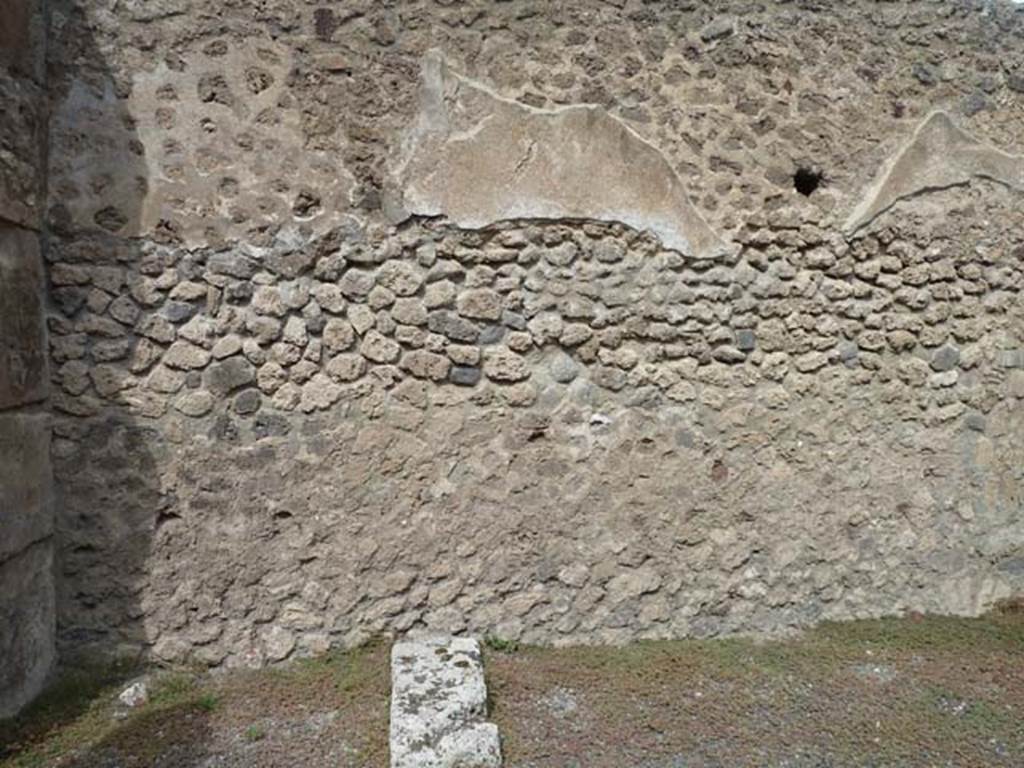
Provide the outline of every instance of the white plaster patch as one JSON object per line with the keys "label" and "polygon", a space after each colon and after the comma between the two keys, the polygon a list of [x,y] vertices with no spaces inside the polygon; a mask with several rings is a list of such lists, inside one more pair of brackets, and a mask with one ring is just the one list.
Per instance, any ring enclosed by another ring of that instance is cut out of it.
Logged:
{"label": "white plaster patch", "polygon": [[985,144],[958,128],[947,113],[936,110],[924,120],[904,147],[886,164],[872,188],[847,221],[844,229],[851,234],[868,224],[900,201],[919,194],[966,184],[975,178],[986,178],[1024,192],[1024,155],[1012,155]]}
{"label": "white plaster patch", "polygon": [[502,97],[481,84],[450,70],[439,52],[430,52],[424,59],[419,120],[407,136],[393,171],[402,193],[406,213],[430,216],[445,215],[461,228],[482,228],[499,221],[519,219],[587,219],[618,222],[655,234],[666,247],[695,258],[714,258],[730,251],[690,203],[683,183],[662,152],[600,106],[578,105],[551,110],[536,109]]}

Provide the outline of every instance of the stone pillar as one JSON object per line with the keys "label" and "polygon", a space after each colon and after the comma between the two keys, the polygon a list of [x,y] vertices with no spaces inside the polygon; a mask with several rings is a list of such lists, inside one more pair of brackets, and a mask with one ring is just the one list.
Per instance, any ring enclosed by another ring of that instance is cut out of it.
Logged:
{"label": "stone pillar", "polygon": [[0,122],[0,146],[10,151],[0,153],[0,719],[15,714],[41,690],[54,664],[55,610],[53,560],[54,521],[49,447],[50,428],[45,406],[48,380],[45,349],[43,268],[40,250],[40,224],[44,184],[42,166],[46,119],[42,38],[45,22],[40,0],[0,0],[0,101],[4,106],[4,120]]}

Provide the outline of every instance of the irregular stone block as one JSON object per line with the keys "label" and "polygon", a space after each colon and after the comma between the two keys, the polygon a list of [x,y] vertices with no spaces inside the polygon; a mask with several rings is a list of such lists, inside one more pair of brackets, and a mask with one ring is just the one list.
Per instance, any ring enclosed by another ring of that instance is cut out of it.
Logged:
{"label": "irregular stone block", "polygon": [[450,370],[450,378],[453,383],[465,386],[474,386],[480,381],[481,375],[481,368],[474,366],[470,366],[454,365]]}
{"label": "irregular stone block", "polygon": [[397,643],[392,650],[392,687],[390,737],[391,768],[495,768],[502,764],[497,726],[486,721],[486,689],[479,643],[469,638],[436,638]]}
{"label": "irregular stone block", "polygon": [[47,540],[34,545],[14,558],[0,564],[0,679],[0,719],[13,716],[42,690],[55,661],[55,602],[52,572],[53,566],[52,543]]}
{"label": "irregular stone block", "polygon": [[509,219],[590,219],[619,222],[656,234],[665,246],[696,258],[711,258],[729,251],[690,202],[681,179],[660,151],[598,105],[576,105],[555,110],[538,110],[498,96],[483,85],[451,71],[438,52],[429,52],[423,62],[421,108],[418,121],[403,145],[405,149],[394,168],[407,213],[431,216],[444,215],[463,228],[480,228]]}
{"label": "irregular stone block", "polygon": [[49,417],[42,414],[8,413],[0,415],[0,562],[4,562],[36,542],[49,537],[53,531],[53,513],[50,496],[51,478],[49,459],[50,439]]}
{"label": "irregular stone block", "polygon": [[4,20],[4,25],[0,26],[0,62],[7,64],[24,47],[27,42],[28,25],[30,13],[28,4],[23,0],[0,0],[0,14]]}
{"label": "irregular stone block", "polygon": [[988,146],[956,127],[947,113],[938,111],[928,116],[918,128],[910,141],[885,166],[879,179],[847,221],[844,229],[851,234],[868,224],[899,201],[923,193],[966,184],[974,178],[987,178],[1024,192],[1024,155],[1013,155]]}
{"label": "irregular stone block", "polygon": [[223,397],[235,390],[252,383],[256,380],[256,371],[253,365],[244,358],[236,356],[213,364],[203,373],[203,379],[205,386],[216,396]]}
{"label": "irregular stone block", "polygon": [[521,381],[529,377],[531,372],[526,360],[522,357],[504,348],[499,348],[487,353],[484,364],[484,371],[489,378],[495,381],[506,383]]}
{"label": "irregular stone block", "polygon": [[[0,104],[4,105],[0,124],[0,220],[31,228],[37,226],[40,208],[42,147],[44,137],[42,107],[43,91],[28,78],[15,78],[0,65]],[[0,54],[4,46],[0,41]]]}
{"label": "irregular stone block", "polygon": [[45,95],[40,86],[43,73],[43,48],[44,19],[38,0],[0,0],[0,103],[3,107],[0,122],[0,219],[28,227],[36,226],[40,207],[42,148],[45,136],[43,110]]}
{"label": "irregular stone block", "polygon": [[450,360],[445,356],[422,350],[414,350],[403,354],[399,364],[402,369],[407,371],[417,378],[429,379],[435,381],[442,381],[446,379],[451,365]]}
{"label": "irregular stone block", "polygon": [[0,410],[45,399],[47,392],[46,361],[43,338],[42,275],[37,234],[22,229],[0,227]]}
{"label": "irregular stone block", "polygon": [[3,22],[0,26],[0,66],[6,66],[19,75],[27,75],[37,80],[41,79],[43,63],[43,42],[45,31],[45,21],[39,0],[0,0],[0,18]]}

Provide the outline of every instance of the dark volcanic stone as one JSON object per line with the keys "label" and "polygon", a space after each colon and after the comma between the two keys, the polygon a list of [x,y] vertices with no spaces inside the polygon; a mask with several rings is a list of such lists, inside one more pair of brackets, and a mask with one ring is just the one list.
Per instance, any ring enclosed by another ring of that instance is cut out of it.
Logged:
{"label": "dark volcanic stone", "polygon": [[237,389],[255,381],[255,367],[244,358],[239,355],[210,365],[204,373],[203,380],[207,389],[216,396],[222,397]]}
{"label": "dark volcanic stone", "polygon": [[472,386],[478,383],[481,377],[481,368],[474,366],[452,366],[449,373],[449,377],[452,383],[465,386]]}

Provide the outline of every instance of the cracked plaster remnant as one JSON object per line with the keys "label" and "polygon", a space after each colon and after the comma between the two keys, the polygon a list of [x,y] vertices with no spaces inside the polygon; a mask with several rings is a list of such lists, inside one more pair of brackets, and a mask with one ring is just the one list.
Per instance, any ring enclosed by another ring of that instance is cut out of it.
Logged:
{"label": "cracked plaster remnant", "polygon": [[683,183],[662,152],[598,105],[577,105],[551,110],[535,109],[499,96],[485,86],[452,71],[439,53],[431,50],[423,59],[420,116],[406,138],[394,173],[402,189],[404,213],[430,216],[445,215],[460,227],[473,229],[512,219],[588,219],[617,222],[654,233],[666,247],[695,258],[716,258],[731,250],[707,224],[689,200]]}
{"label": "cracked plaster remnant", "polygon": [[985,144],[958,128],[947,113],[938,111],[929,115],[918,128],[911,139],[884,168],[878,180],[847,222],[845,229],[850,235],[867,225],[898,202],[919,194],[967,184],[974,178],[986,178],[1024,192],[1024,155],[1012,155]]}

